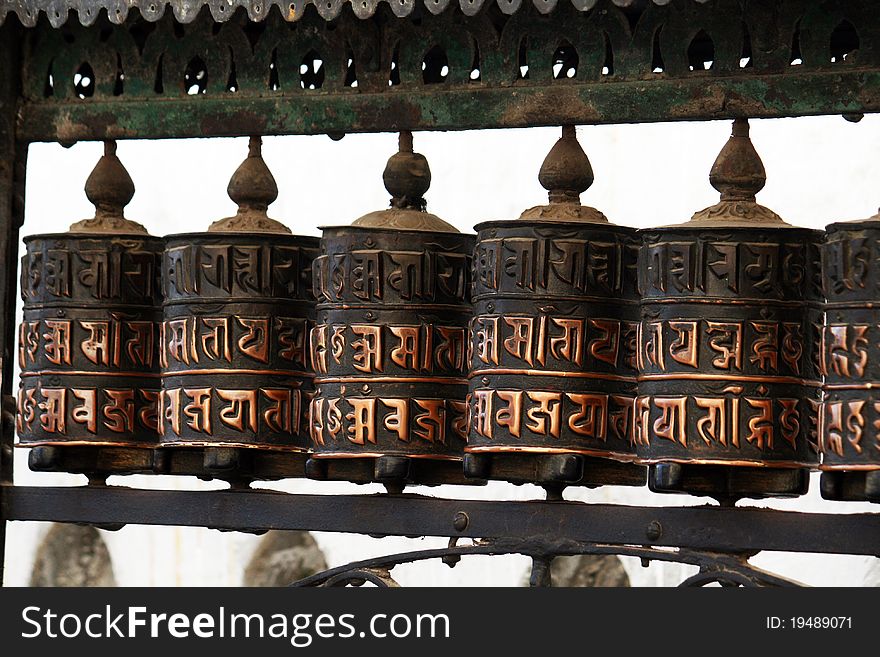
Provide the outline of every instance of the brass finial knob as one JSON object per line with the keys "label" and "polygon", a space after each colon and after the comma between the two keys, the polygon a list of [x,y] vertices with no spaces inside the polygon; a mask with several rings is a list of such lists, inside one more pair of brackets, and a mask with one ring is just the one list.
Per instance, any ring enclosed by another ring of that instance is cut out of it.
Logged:
{"label": "brass finial knob", "polygon": [[562,134],[546,156],[539,171],[538,179],[541,185],[548,191],[549,205],[533,207],[523,212],[519,219],[533,220],[604,223],[608,221],[604,214],[594,208],[580,205],[580,195],[594,183],[594,175],[589,159],[577,139],[574,125],[563,125]]}
{"label": "brass finial knob", "polygon": [[749,136],[749,119],[741,118],[734,121],[731,136],[717,157],[710,172],[710,184],[720,192],[720,203],[693,214],[691,222],[720,227],[766,225],[789,226],[778,214],[756,202],[756,194],[766,185],[766,173],[760,157],[755,149]]}
{"label": "brass finial knob", "polygon": [[731,136],[717,157],[710,172],[710,184],[721,193],[721,201],[734,200],[756,201],[756,194],[766,185],[766,173],[762,162],[749,136],[750,125],[747,119],[735,119]]}
{"label": "brass finial knob", "polygon": [[413,137],[411,131],[400,131],[398,152],[390,157],[383,173],[383,179],[386,189],[392,196],[389,209],[369,213],[355,220],[351,225],[372,228],[440,232],[459,232],[455,227],[425,210],[427,205],[424,195],[430,187],[431,174],[427,159],[422,155],[413,151]]}
{"label": "brass finial knob", "polygon": [[587,190],[594,182],[594,175],[589,159],[577,139],[574,125],[564,125],[562,129],[562,135],[549,152],[542,164],[538,178],[541,185],[548,190],[550,203],[580,203],[580,194]]}
{"label": "brass finial knob", "polygon": [[402,131],[399,135],[399,151],[390,157],[383,173],[383,179],[386,189],[392,195],[391,207],[402,209],[412,209],[424,211],[427,205],[424,195],[430,187],[431,179],[430,167],[426,158],[421,154],[413,152],[413,137],[411,131]]}
{"label": "brass finial knob", "polygon": [[235,216],[222,219],[215,222],[209,227],[208,232],[238,232],[291,233],[290,229],[267,215],[268,206],[278,197],[278,189],[275,179],[262,157],[261,151],[262,139],[258,136],[250,136],[248,156],[234,172],[227,187],[227,192],[231,200],[238,205],[238,211]]}
{"label": "brass finial knob", "polygon": [[129,174],[116,155],[117,146],[115,141],[108,140],[104,142],[104,154],[99,160],[86,181],[84,188],[88,199],[95,207],[95,217],[79,221],[71,225],[70,232],[82,233],[147,234],[147,230],[141,225],[124,217],[124,208],[133,198],[135,190],[134,184]]}

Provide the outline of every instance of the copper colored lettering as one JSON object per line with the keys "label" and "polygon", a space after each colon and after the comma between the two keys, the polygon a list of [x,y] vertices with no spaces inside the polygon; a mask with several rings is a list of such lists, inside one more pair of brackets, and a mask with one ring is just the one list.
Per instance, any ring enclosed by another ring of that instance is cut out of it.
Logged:
{"label": "copper colored lettering", "polygon": [[499,427],[507,427],[510,435],[517,438],[520,437],[520,432],[522,409],[522,403],[523,391],[496,390],[496,394],[499,400],[506,403],[506,406],[497,408],[495,415],[495,421]]}
{"label": "copper colored lettering", "polygon": [[67,364],[71,364],[70,341],[70,330],[71,324],[70,320],[52,320],[46,319],[44,321],[48,331],[42,335],[46,342],[44,347],[47,360],[56,365]]}
{"label": "copper colored lettering", "polygon": [[362,338],[351,343],[354,351],[353,362],[353,367],[359,371],[367,373],[379,372],[383,372],[382,353],[382,343],[381,326],[365,325],[352,325],[352,331]]}
{"label": "copper colored lettering", "polygon": [[405,442],[409,442],[409,433],[410,427],[408,401],[407,399],[383,399],[379,400],[385,406],[393,411],[387,414],[384,419],[383,424],[386,429],[397,434],[397,439]]}
{"label": "copper colored lettering", "polygon": [[581,394],[567,393],[568,398],[578,406],[577,412],[570,416],[568,420],[568,426],[576,434],[605,441],[606,437],[606,421],[608,410],[608,395],[596,394]]}
{"label": "copper colored lettering", "polygon": [[95,434],[97,427],[96,405],[97,399],[97,389],[70,389],[73,396],[82,401],[82,404],[73,408],[71,415],[72,419],[76,422],[85,425],[89,433]]}
{"label": "copper colored lettering", "polygon": [[123,433],[132,431],[134,424],[134,391],[129,389],[117,390],[104,389],[104,392],[110,401],[103,406],[102,411],[105,418],[103,425],[111,431],[118,433]]}
{"label": "copper colored lettering", "polygon": [[44,388],[40,391],[45,401],[38,404],[39,408],[45,412],[40,415],[40,423],[43,430],[47,433],[55,433],[66,434],[66,398],[67,390],[64,388]]}
{"label": "copper colored lettering", "polygon": [[212,434],[211,408],[212,392],[212,388],[200,388],[190,389],[184,388],[183,393],[192,400],[191,402],[185,405],[182,410],[184,416],[187,418],[186,425],[195,431],[201,433]]}
{"label": "copper colored lettering", "polygon": [[544,435],[550,435],[556,438],[560,437],[561,419],[561,406],[562,394],[550,392],[527,392],[528,398],[532,401],[537,402],[538,406],[530,408],[526,413],[527,417],[531,422],[526,424],[526,428],[537,434]]}
{"label": "copper colored lettering", "polygon": [[258,424],[257,390],[230,390],[218,389],[217,394],[220,399],[230,402],[229,406],[220,409],[219,416],[222,423],[238,431],[248,430],[256,433]]}
{"label": "copper colored lettering", "polygon": [[346,419],[351,423],[347,429],[349,434],[348,439],[352,443],[360,445],[364,445],[368,442],[374,444],[376,443],[376,426],[375,422],[376,398],[353,398],[348,400],[352,408],[352,412],[346,415]]}

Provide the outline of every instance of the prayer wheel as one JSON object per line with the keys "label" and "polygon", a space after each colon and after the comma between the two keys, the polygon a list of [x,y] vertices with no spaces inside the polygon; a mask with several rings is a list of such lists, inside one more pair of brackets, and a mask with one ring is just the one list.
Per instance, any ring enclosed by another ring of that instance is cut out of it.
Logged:
{"label": "prayer wheel", "polygon": [[866,220],[828,225],[822,249],[823,280],[826,302],[825,324],[821,342],[822,363],[825,375],[820,441],[822,452],[821,496],[831,499],[880,501],[880,395],[876,392],[880,387],[880,290],[880,279],[876,266],[880,253],[880,214]]}
{"label": "prayer wheel", "polygon": [[809,469],[818,466],[816,447],[821,372],[818,347],[822,318],[818,231],[794,228],[754,199],[766,182],[764,167],[750,140],[747,120],[736,120],[731,137],[713,165],[709,181],[721,194],[721,202],[694,215],[688,223],[644,231],[639,260],[641,319],[639,343],[639,395],[635,409],[637,452],[642,463],[650,464],[649,485],[655,491],[709,495],[728,503],[742,497],[793,496],[806,493]]}
{"label": "prayer wheel", "polygon": [[105,151],[85,184],[85,193],[96,208],[95,217],[72,224],[69,232],[28,236],[21,271],[23,318],[19,331],[18,359],[21,372],[16,419],[20,447],[33,447],[29,459],[33,470],[60,470],[82,472],[98,478],[107,474],[152,470],[157,437],[157,403],[159,395],[158,326],[160,315],[159,271],[163,240],[149,235],[144,227],[123,217],[123,209],[134,195],[134,183],[117,157],[115,142],[107,141]]}
{"label": "prayer wheel", "polygon": [[313,454],[308,466],[308,476],[361,482],[378,481],[396,489],[407,483],[437,483],[461,480],[461,456],[465,444],[466,346],[473,239],[426,210],[424,195],[430,184],[430,170],[425,157],[413,151],[411,133],[402,132],[399,152],[390,158],[382,178],[391,196],[391,209],[369,213],[348,226],[322,228],[321,255],[315,260],[313,277],[319,318],[311,334],[310,348],[317,392],[310,413]]}
{"label": "prayer wheel", "polygon": [[580,194],[590,188],[594,178],[590,162],[576,138],[574,126],[566,126],[540,168],[539,181],[549,191],[549,204],[528,209],[515,221],[492,221],[479,224],[474,261],[474,314],[470,329],[469,419],[470,429],[465,466],[467,476],[543,484],[548,490],[571,484],[594,486],[605,484],[644,485],[645,469],[634,464],[633,409],[636,397],[636,340],[639,313],[635,271],[638,251],[635,230],[611,224],[602,212],[580,204]]}
{"label": "prayer wheel", "polygon": [[[229,197],[240,206],[236,215],[213,223],[206,233],[168,235],[162,262],[164,299],[159,356],[162,369],[162,389],[159,408],[159,430],[162,446],[176,450],[183,448],[202,450],[205,470],[215,472],[252,470],[255,452],[278,452],[292,459],[308,450],[307,411],[313,391],[313,375],[308,364],[307,337],[315,313],[311,285],[311,265],[319,247],[317,238],[292,235],[289,229],[267,215],[267,206],[277,198],[277,184],[261,156],[261,139],[252,136],[248,156],[231,178],[228,188]],[[301,475],[305,459],[303,455],[299,468]]]}

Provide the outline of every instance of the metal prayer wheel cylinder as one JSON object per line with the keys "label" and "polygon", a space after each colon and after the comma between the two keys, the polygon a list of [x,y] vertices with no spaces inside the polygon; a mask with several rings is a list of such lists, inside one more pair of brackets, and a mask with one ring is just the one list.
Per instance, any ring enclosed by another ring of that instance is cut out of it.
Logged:
{"label": "metal prayer wheel cylinder", "polygon": [[470,316],[469,291],[474,236],[459,234],[455,228],[425,210],[423,195],[430,183],[430,170],[424,157],[412,151],[412,135],[402,132],[400,152],[390,159],[383,178],[392,197],[392,209],[368,214],[348,226],[323,228],[320,256],[315,260],[313,273],[318,319],[311,333],[310,347],[317,391],[310,413],[313,458],[310,477],[326,478],[332,462],[348,459],[351,465],[363,464],[360,480],[417,480],[415,468],[426,467],[426,461],[460,461],[467,436],[465,422],[467,323]]}
{"label": "metal prayer wheel cylinder", "polygon": [[880,331],[880,281],[874,264],[880,256],[880,215],[862,221],[833,223],[827,227],[822,249],[823,284],[826,302],[825,324],[821,342],[821,360],[825,374],[820,441],[822,456],[822,496],[831,499],[880,500],[880,394],[874,391],[880,388],[880,349],[877,338]]}
{"label": "metal prayer wheel cylinder", "polygon": [[519,220],[486,222],[478,225],[473,278],[474,316],[470,325],[469,434],[465,471],[470,476],[545,483],[617,484],[644,485],[644,469],[627,463],[634,460],[632,412],[636,397],[636,338],[638,327],[638,302],[635,271],[638,249],[635,230],[610,224],[602,212],[580,204],[579,197],[594,181],[589,161],[575,138],[574,126],[567,126],[542,165],[538,180],[549,190],[550,204],[526,210]]}
{"label": "metal prayer wheel cylinder", "polygon": [[[159,408],[159,430],[163,447],[240,448],[302,452],[308,450],[306,413],[313,390],[306,340],[315,313],[310,280],[312,261],[318,250],[318,238],[295,236],[280,223],[267,217],[266,208],[277,197],[277,187],[260,154],[260,139],[251,137],[249,156],[234,174],[228,188],[230,197],[240,205],[237,215],[214,223],[208,232],[168,236],[162,262],[164,301],[159,353],[162,369],[162,390]],[[212,451],[205,452],[205,468],[225,469]]]}
{"label": "metal prayer wheel cylinder", "polygon": [[635,406],[637,451],[641,461],[652,465],[648,483],[654,491],[712,495],[720,499],[804,494],[808,484],[808,469],[817,466],[818,401],[821,376],[818,347],[822,318],[817,231],[790,227],[776,214],[755,202],[755,193],[765,185],[764,168],[749,139],[747,121],[736,120],[732,136],[714,164],[710,180],[721,193],[721,203],[695,214],[690,223],[644,231],[639,263],[641,318],[639,341],[639,397]]}
{"label": "metal prayer wheel cylinder", "polygon": [[[22,259],[21,292],[24,303],[23,320],[19,329],[18,359],[21,371],[16,420],[20,446],[41,447],[30,454],[33,469],[53,469],[58,463],[58,447],[153,448],[157,442],[157,403],[159,395],[158,328],[160,316],[159,264],[164,240],[149,236],[142,226],[123,217],[122,210],[134,194],[133,183],[115,154],[116,143],[106,142],[105,153],[86,182],[86,193],[96,207],[95,218],[78,222],[66,233],[26,236],[26,254]],[[151,460],[147,454],[144,460],[148,467]]]}

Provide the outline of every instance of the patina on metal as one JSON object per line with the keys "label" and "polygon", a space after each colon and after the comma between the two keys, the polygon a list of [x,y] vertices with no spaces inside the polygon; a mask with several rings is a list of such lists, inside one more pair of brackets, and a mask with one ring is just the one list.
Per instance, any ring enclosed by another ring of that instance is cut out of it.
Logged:
{"label": "patina on metal", "polygon": [[16,111],[17,135],[27,141],[65,141],[127,137],[150,138],[464,129],[756,117],[841,114],[851,117],[880,110],[880,18],[874,0],[697,1],[528,0],[524,1],[372,0],[322,2],[247,0],[25,0],[0,3],[0,22],[9,9],[33,29],[24,30],[10,12],[6,23],[23,33],[23,95]]}
{"label": "patina on metal", "polygon": [[866,220],[832,223],[827,227],[822,249],[823,284],[826,303],[825,323],[821,343],[821,361],[825,378],[820,428],[820,443],[822,454],[822,496],[831,499],[880,501],[880,398],[875,391],[880,387],[880,353],[877,336],[880,331],[880,296],[876,264],[880,255],[880,213]]}
{"label": "patina on metal", "polygon": [[466,344],[473,237],[460,234],[453,226],[426,211],[424,195],[430,185],[430,170],[425,157],[413,151],[411,132],[400,133],[398,153],[390,157],[382,178],[391,197],[391,208],[360,217],[351,226],[323,228],[320,257],[315,260],[313,277],[318,305],[318,323],[312,331],[310,347],[317,391],[310,413],[313,456],[308,470],[311,477],[382,481],[391,486],[422,481],[422,473],[443,463],[459,472],[465,440]]}
{"label": "patina on metal", "polygon": [[169,448],[203,448],[206,471],[240,470],[244,447],[298,454],[308,450],[306,413],[313,389],[307,349],[307,335],[315,314],[310,276],[312,261],[318,250],[318,238],[291,235],[289,228],[267,216],[267,209],[277,196],[277,185],[261,156],[261,138],[251,136],[248,156],[233,175],[226,191],[239,208],[235,215],[213,223],[208,232],[167,236],[162,265],[164,300],[159,356],[162,368],[162,390],[159,408],[159,429],[162,445]]}
{"label": "patina on metal", "polygon": [[[29,458],[33,469],[49,469],[61,459],[66,447],[155,449],[159,390],[158,332],[160,308],[159,266],[163,240],[149,236],[143,226],[124,217],[123,210],[135,193],[133,182],[116,155],[116,143],[105,142],[105,152],[87,180],[84,191],[96,208],[95,217],[72,224],[69,233],[36,235],[25,238],[27,253],[22,259],[21,292],[24,303],[23,320],[19,328],[18,360],[21,372],[16,421],[20,447],[36,447]],[[80,471],[127,471],[129,467],[124,462],[115,467],[91,449]],[[151,462],[152,455],[144,453],[140,457]]]}
{"label": "patina on metal", "polygon": [[727,501],[742,497],[804,494],[808,484],[808,469],[818,466],[817,439],[821,370],[818,345],[822,322],[818,243],[821,233],[789,226],[773,211],[757,203],[754,195],[765,186],[765,169],[749,137],[748,121],[740,118],[733,123],[733,133],[712,167],[710,182],[721,194],[720,203],[696,213],[687,224],[644,230],[639,262],[641,317],[639,344],[639,394],[635,410],[637,452],[641,461],[652,465],[648,482],[653,491],[710,495]]}
{"label": "patina on metal", "polygon": [[592,185],[594,177],[590,162],[577,140],[574,127],[568,124],[540,167],[539,181],[549,192],[549,204],[525,210],[518,220],[479,223],[474,262],[474,315],[470,327],[469,415],[470,425],[465,471],[469,476],[535,482],[550,486],[577,484],[593,486],[605,484],[644,485],[645,469],[634,465],[633,411],[636,395],[636,341],[638,314],[635,268],[638,250],[634,229],[612,225],[600,211],[580,204],[580,195]]}

